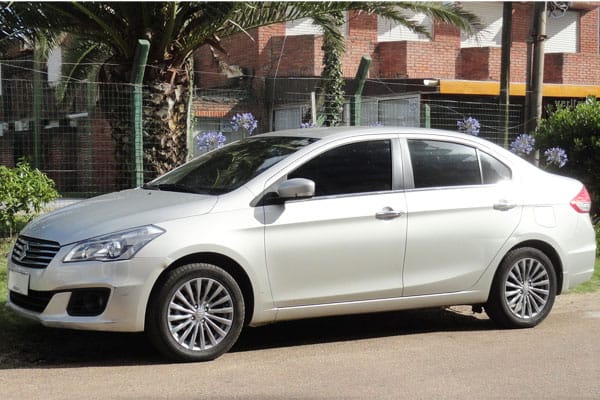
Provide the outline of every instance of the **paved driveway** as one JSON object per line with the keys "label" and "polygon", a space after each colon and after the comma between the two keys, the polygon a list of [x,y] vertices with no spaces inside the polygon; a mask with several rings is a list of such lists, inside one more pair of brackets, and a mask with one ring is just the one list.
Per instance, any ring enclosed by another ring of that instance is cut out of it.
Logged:
{"label": "paved driveway", "polygon": [[[498,330],[484,317],[474,318],[467,308],[456,308],[452,311],[405,312],[293,322],[247,330],[233,351],[213,362],[194,364],[167,364],[151,351],[143,335],[78,332],[64,331],[64,340],[57,339],[38,360],[25,360],[17,367],[0,369],[0,398],[4,400],[41,398],[50,399],[417,399],[600,399],[600,294],[596,294],[560,296],[550,317],[534,330]],[[41,334],[49,331],[40,327]]]}

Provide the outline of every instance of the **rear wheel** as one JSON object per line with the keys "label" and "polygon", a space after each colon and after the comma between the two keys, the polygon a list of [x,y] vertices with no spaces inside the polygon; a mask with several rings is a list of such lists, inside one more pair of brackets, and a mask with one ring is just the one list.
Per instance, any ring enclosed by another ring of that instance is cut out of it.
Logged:
{"label": "rear wheel", "polygon": [[180,361],[207,361],[218,357],[229,350],[237,340],[244,322],[244,303],[241,291],[235,280],[224,270],[212,264],[190,264],[170,271],[162,285],[155,293],[148,309],[147,322],[147,334],[156,348],[168,357]]}
{"label": "rear wheel", "polygon": [[552,263],[548,257],[538,249],[525,247],[513,250],[506,256],[496,274],[488,301],[485,307],[486,312],[494,322],[503,327],[510,328],[526,328],[535,326],[546,318],[552,308],[556,294],[556,274]]}

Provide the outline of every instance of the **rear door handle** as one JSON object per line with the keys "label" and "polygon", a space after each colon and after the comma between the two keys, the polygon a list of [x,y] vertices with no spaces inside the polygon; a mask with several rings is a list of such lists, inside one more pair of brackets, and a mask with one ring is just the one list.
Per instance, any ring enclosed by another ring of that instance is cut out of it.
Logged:
{"label": "rear door handle", "polygon": [[508,202],[507,200],[501,200],[499,201],[493,205],[493,208],[496,210],[503,211],[507,211],[511,209],[516,207],[516,204]]}
{"label": "rear door handle", "polygon": [[390,207],[384,207],[381,211],[377,212],[375,216],[378,219],[384,220],[388,220],[396,218],[402,216],[404,213],[401,211],[397,211]]}

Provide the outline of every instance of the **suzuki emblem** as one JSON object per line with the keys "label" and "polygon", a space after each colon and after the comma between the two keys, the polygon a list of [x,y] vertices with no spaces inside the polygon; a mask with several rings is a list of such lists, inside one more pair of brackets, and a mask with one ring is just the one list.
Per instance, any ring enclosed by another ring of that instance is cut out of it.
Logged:
{"label": "suzuki emblem", "polygon": [[20,254],[16,257],[18,261],[23,261],[23,259],[25,259],[29,250],[29,246],[28,243],[25,242],[22,247],[22,250]]}

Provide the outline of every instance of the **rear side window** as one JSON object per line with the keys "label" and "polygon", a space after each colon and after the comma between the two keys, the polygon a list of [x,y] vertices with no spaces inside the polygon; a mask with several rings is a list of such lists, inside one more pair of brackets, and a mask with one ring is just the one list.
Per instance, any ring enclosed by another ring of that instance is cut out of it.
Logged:
{"label": "rear side window", "polygon": [[479,155],[481,164],[483,181],[484,184],[494,184],[499,182],[503,180],[510,180],[512,177],[511,170],[504,164],[495,158],[483,152],[479,152]]}
{"label": "rear side window", "polygon": [[383,191],[392,190],[392,165],[391,140],[374,140],[354,143],[338,147],[319,155],[288,175],[288,178],[306,178],[315,181],[315,196],[323,196]]}
{"label": "rear side window", "polygon": [[479,151],[472,147],[456,143],[424,140],[408,140],[412,164],[415,188],[444,187],[489,184],[493,184],[503,180],[511,179],[511,172],[509,168],[498,160],[486,153]]}
{"label": "rear side window", "polygon": [[471,147],[449,142],[421,140],[409,140],[408,143],[411,157],[415,188],[441,187],[450,186],[457,186],[481,184],[481,177],[476,150]]}

